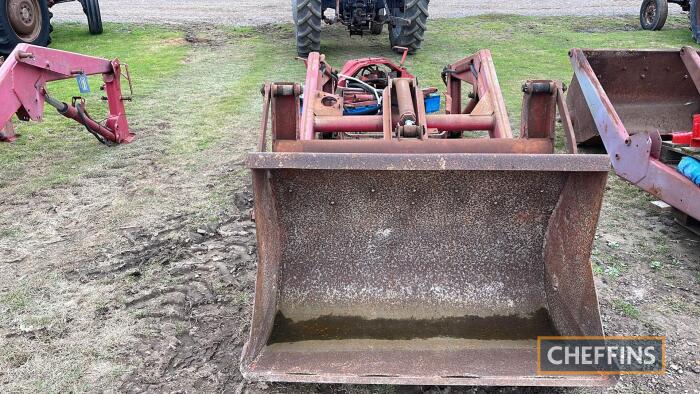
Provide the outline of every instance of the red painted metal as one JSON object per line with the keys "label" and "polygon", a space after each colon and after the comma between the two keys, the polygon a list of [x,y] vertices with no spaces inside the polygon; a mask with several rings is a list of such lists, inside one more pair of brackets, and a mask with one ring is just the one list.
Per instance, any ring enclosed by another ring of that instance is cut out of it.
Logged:
{"label": "red painted metal", "polygon": [[[646,84],[641,76],[645,73],[635,74],[638,86],[630,86],[627,93],[645,98],[636,105],[635,111],[647,112],[658,118],[653,131],[637,131],[634,135],[629,132],[618,111],[618,107],[612,103],[601,81],[621,81],[628,77],[620,75],[620,71],[630,67],[642,67],[636,62],[641,54],[647,58],[646,63],[664,69],[675,78],[662,75],[661,78],[668,78],[668,83],[681,84],[675,88],[675,93],[688,91],[688,73],[700,88],[700,58],[694,48],[686,47],[679,51],[606,51],[574,49],[569,53],[574,71],[574,80],[567,99],[571,102],[584,102],[587,106],[587,112],[579,109],[576,114],[576,124],[583,125],[591,118],[606,149],[612,160],[613,167],[618,175],[692,217],[700,220],[700,188],[675,170],[660,161],[654,144],[661,140],[659,133],[673,131],[680,119],[653,111],[655,106],[664,105],[666,99],[672,104],[662,107],[670,111],[675,111],[673,104],[679,107],[678,111],[687,111],[688,100],[675,100],[672,92],[667,96],[661,94],[657,84]],[[598,65],[614,64],[614,68],[605,66],[594,69],[591,63]],[[688,69],[676,70],[668,64],[680,67],[684,64]],[[656,58],[662,59],[667,63],[655,64]],[[689,116],[685,121],[689,125],[692,120]]]}
{"label": "red painted metal", "polygon": [[[481,50],[473,55],[447,66],[443,72],[444,79],[447,86],[446,101],[447,110],[449,114],[492,114],[496,117],[495,126],[490,132],[492,138],[512,138],[512,132],[504,102],[490,51],[486,50]],[[471,85],[472,89],[469,102],[466,106],[462,107],[462,91],[465,84]]]}
{"label": "red painted metal", "polygon": [[[134,136],[129,130],[124,104],[131,97],[123,97],[121,88],[122,66],[118,59],[113,61],[74,53],[24,44],[19,44],[0,68],[0,124],[5,124],[11,121],[12,115],[17,114],[20,120],[42,121],[47,95],[46,84],[53,81],[75,78],[79,74],[90,75],[101,74],[104,82],[104,90],[110,111],[103,126],[88,117],[83,105],[79,108],[71,104],[59,103],[62,108],[60,112],[65,116],[85,125],[92,131],[108,141],[116,143],[130,143]],[[6,129],[5,136],[0,136],[0,140],[11,142],[16,137]]]}
{"label": "red painted metal", "polygon": [[[263,88],[264,104],[259,151],[249,154],[245,163],[252,171],[259,260],[250,336],[242,353],[241,370],[246,379],[299,382],[440,385],[597,386],[615,384],[616,377],[537,376],[536,339],[537,335],[604,335],[589,257],[610,165],[606,155],[554,154],[554,122],[563,102],[561,83],[534,80],[531,85],[545,84],[551,88],[526,93],[523,111],[531,119],[520,138],[513,138],[489,51],[483,51],[451,66],[447,93],[455,100],[464,83],[476,91],[471,105],[444,114],[426,115],[422,92],[415,78],[394,78],[382,83],[380,116],[344,116],[345,85],[331,91],[326,72],[332,69],[317,52],[309,56],[300,117],[301,87],[288,84],[268,84]],[[463,131],[487,131],[487,138],[467,138]],[[567,114],[560,115],[571,133]],[[576,145],[572,135],[566,136],[568,143]]]}
{"label": "red painted metal", "polygon": [[692,140],[693,134],[693,132],[675,132],[673,133],[672,134],[672,143],[677,144],[686,145],[690,145]]}
{"label": "red painted metal", "polygon": [[[366,115],[362,116],[334,116],[316,117],[314,121],[314,132],[318,133],[329,132],[333,133],[346,132],[371,133],[376,132],[382,132],[384,117],[380,115]],[[426,115],[427,123],[428,128],[440,131],[458,132],[467,131],[489,131],[493,129],[495,124],[494,117],[489,115],[443,115]]]}
{"label": "red painted metal", "polygon": [[[370,57],[359,59],[347,61],[339,73],[346,76],[355,76],[361,69],[371,66],[384,66],[396,73],[398,78],[416,78],[408,72],[406,68],[400,65],[397,65],[392,61],[388,59],[379,57]],[[339,77],[338,87],[345,87],[347,82],[347,78]]]}

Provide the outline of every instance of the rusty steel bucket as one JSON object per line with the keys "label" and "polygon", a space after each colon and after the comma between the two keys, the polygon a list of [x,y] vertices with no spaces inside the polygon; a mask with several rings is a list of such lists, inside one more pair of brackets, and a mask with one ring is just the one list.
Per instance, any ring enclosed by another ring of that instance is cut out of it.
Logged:
{"label": "rusty steel bucket", "polygon": [[[693,80],[697,78],[700,83],[700,73],[684,59],[679,50],[581,50],[612,106],[630,134],[659,132],[663,138],[671,133],[689,131],[692,127],[692,116],[700,112],[700,94]],[[574,77],[567,95],[567,103],[570,110],[577,141],[583,145],[602,145],[595,122],[580,86],[578,78]]]}
{"label": "rusty steel bucket", "polygon": [[[601,386],[615,381],[607,376],[542,376],[537,373],[537,337],[553,335],[603,335],[594,281],[589,259],[609,167],[609,158],[601,155],[554,154],[550,138],[535,138],[536,130],[525,132],[534,138],[513,139],[505,113],[496,114],[497,105],[488,105],[488,109],[506,121],[499,126],[504,138],[476,139],[397,139],[390,129],[385,139],[349,140],[303,139],[305,123],[297,119],[299,86],[267,84],[265,115],[259,151],[247,156],[253,178],[259,261],[250,337],[243,351],[241,369],[247,379],[271,381],[376,384],[571,386]],[[273,152],[266,152],[265,129],[270,105],[272,114]],[[309,60],[312,78],[318,75],[318,59],[312,55]],[[484,63],[467,70],[468,74],[487,74]],[[390,128],[393,120],[385,114],[385,125]],[[489,97],[483,90],[477,95],[482,101]]]}
{"label": "rusty steel bucket", "polygon": [[684,215],[700,220],[700,189],[689,179],[677,171],[674,165],[684,156],[693,155],[693,148],[687,145],[673,144],[673,133],[693,130],[693,119],[700,111],[700,56],[695,48],[685,47],[678,50],[648,50],[634,51],[573,49],[569,52],[574,73],[573,81],[567,97],[577,141],[584,143],[602,142],[611,159],[616,174],[672,206]]}

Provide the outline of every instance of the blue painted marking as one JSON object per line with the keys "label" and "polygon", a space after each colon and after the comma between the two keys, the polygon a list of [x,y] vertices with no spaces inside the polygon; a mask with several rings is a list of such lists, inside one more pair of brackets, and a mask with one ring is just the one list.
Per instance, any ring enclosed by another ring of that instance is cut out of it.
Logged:
{"label": "blue painted marking", "polygon": [[86,75],[81,73],[76,76],[76,79],[80,93],[83,94],[87,94],[91,93],[88,78]]}

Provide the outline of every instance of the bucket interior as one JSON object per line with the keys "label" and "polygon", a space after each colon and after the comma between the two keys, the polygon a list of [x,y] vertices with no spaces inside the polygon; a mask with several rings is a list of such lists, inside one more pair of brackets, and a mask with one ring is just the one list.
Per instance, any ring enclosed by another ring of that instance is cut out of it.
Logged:
{"label": "bucket interior", "polygon": [[[404,384],[419,379],[493,379],[492,384],[526,384],[536,377],[536,337],[551,335],[603,335],[589,259],[607,171],[407,171],[307,170],[284,169],[254,170],[260,263],[251,340],[243,357],[248,373],[271,380],[342,381],[362,382],[362,378],[380,377],[397,378]],[[583,386],[600,378],[574,378]]]}
{"label": "bucket interior", "polygon": [[[659,130],[662,135],[674,132],[688,131],[692,130],[692,116],[700,112],[700,96],[680,56],[679,51],[625,51],[603,50],[584,50],[584,54],[597,78],[600,82],[620,118],[630,134]],[[578,143],[584,143],[598,135],[596,127],[575,76],[567,96],[567,101],[572,115]]]}

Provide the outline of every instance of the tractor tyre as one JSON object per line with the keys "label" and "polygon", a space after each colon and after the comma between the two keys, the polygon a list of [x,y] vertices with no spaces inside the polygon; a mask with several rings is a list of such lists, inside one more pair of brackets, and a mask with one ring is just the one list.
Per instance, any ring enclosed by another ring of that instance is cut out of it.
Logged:
{"label": "tractor tyre", "polygon": [[381,35],[383,31],[384,27],[384,23],[375,21],[371,23],[370,30],[371,34],[376,35]]}
{"label": "tractor tyre", "polygon": [[700,8],[698,4],[698,0],[690,0],[690,10],[689,14],[691,29],[693,35],[693,39],[696,43],[700,43]]}
{"label": "tractor tyre", "polygon": [[668,14],[668,0],[644,0],[640,10],[640,21],[641,27],[645,30],[653,30],[651,31],[661,30],[665,24]]}
{"label": "tractor tyre", "polygon": [[103,33],[103,27],[99,2],[99,0],[82,0],[83,10],[87,17],[89,30],[90,34],[98,35]]}
{"label": "tractor tyre", "polygon": [[322,0],[292,0],[292,9],[295,26],[295,32],[298,55],[305,58],[312,52],[320,52],[322,14]]}
{"label": "tractor tyre", "polygon": [[[392,48],[397,47],[404,47],[409,49],[409,53],[415,53],[421,46],[424,39],[424,35],[427,28],[427,20],[429,16],[428,8],[430,0],[407,0],[405,6],[404,12],[397,12],[394,16],[407,19],[411,22],[409,26],[395,26],[391,27],[389,32]],[[395,49],[398,54],[404,51]]]}
{"label": "tractor tyre", "polygon": [[51,43],[50,35],[52,27],[50,22],[52,15],[48,7],[47,0],[0,0],[0,55],[8,55],[19,43],[26,43],[41,46],[47,46]]}

